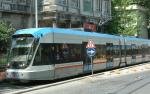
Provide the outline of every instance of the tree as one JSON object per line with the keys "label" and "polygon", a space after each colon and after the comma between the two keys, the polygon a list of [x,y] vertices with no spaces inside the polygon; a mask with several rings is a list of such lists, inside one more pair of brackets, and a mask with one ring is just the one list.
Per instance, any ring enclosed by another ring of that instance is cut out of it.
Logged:
{"label": "tree", "polygon": [[10,44],[11,36],[15,30],[15,27],[14,29],[12,25],[7,23],[3,21],[0,21],[0,51],[1,53],[6,52],[9,45]]}
{"label": "tree", "polygon": [[[140,31],[139,26],[142,26],[140,25],[139,24],[142,24],[138,21],[141,21],[143,17],[143,15],[141,15],[139,11],[135,11],[133,12],[132,10],[128,10],[127,7],[129,7],[131,5],[136,4],[141,6],[145,8],[146,9],[150,9],[150,4],[149,0],[112,0],[112,19],[114,19],[110,22],[109,27],[110,28],[111,26],[111,29],[107,29],[108,31],[109,32],[113,34],[115,33],[116,34],[128,35],[132,36],[136,34]],[[138,23],[139,22],[140,23],[136,25],[134,24]],[[150,16],[146,16],[149,17],[150,17]]]}

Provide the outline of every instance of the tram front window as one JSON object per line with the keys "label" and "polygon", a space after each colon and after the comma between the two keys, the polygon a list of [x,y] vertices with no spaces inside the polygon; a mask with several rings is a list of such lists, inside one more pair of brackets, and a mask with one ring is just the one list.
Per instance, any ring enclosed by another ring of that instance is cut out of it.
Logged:
{"label": "tram front window", "polygon": [[34,38],[32,37],[21,37],[17,38],[13,38],[11,49],[8,60],[8,66],[9,68],[18,69],[26,68],[29,64],[29,62],[30,62],[33,55],[33,49],[34,45],[33,47],[34,43],[33,45],[34,41]]}

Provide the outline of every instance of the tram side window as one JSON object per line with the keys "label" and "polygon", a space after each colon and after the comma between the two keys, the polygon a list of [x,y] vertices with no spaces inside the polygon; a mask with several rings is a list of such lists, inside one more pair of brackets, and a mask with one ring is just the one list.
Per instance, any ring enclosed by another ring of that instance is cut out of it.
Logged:
{"label": "tram side window", "polygon": [[114,58],[118,58],[120,55],[120,45],[114,45],[113,48],[113,52]]}
{"label": "tram side window", "polygon": [[39,47],[37,51],[36,55],[34,59],[33,66],[41,65],[41,48]]}
{"label": "tram side window", "polygon": [[131,56],[131,50],[132,52],[131,48],[131,45],[126,45],[126,54],[127,56]]}
{"label": "tram side window", "polygon": [[41,44],[39,47],[34,60],[33,66],[44,65],[46,65],[58,63],[63,63],[74,62],[81,61],[81,45],[79,44]]}
{"label": "tram side window", "polygon": [[80,46],[82,45],[76,44],[55,44],[56,53],[55,58],[55,62],[58,63],[63,63],[72,62],[81,61],[81,47]]}
{"label": "tram side window", "polygon": [[34,60],[33,66],[44,65],[54,64],[53,63],[53,57],[52,53],[53,55],[52,48],[52,44],[41,44],[39,47]]}
{"label": "tram side window", "polygon": [[106,57],[108,61],[113,61],[113,44],[111,43],[107,43],[106,46]]}
{"label": "tram side window", "polygon": [[42,45],[41,46],[41,57],[42,61],[41,59],[41,65],[48,65],[53,63],[52,60],[53,62],[52,58],[53,60],[52,55],[52,51],[51,47],[52,49],[52,44],[44,44]]}
{"label": "tram side window", "polygon": [[150,46],[148,46],[147,49],[147,55],[150,55]]}
{"label": "tram side window", "polygon": [[81,61],[81,45],[77,44],[73,44],[69,46],[69,53],[70,61]]}
{"label": "tram side window", "polygon": [[149,45],[146,45],[145,54],[148,55],[150,51],[149,47],[147,46]]}
{"label": "tram side window", "polygon": [[125,50],[125,45],[121,45],[121,56],[124,57],[126,55]]}
{"label": "tram side window", "polygon": [[141,53],[140,53],[143,58],[145,57],[145,45],[142,45],[141,48]]}
{"label": "tram side window", "polygon": [[131,54],[132,58],[136,59],[134,58],[136,58],[136,45],[135,44],[131,44]]}
{"label": "tram side window", "polygon": [[104,60],[106,59],[106,46],[104,45],[96,45],[96,52],[95,59]]}

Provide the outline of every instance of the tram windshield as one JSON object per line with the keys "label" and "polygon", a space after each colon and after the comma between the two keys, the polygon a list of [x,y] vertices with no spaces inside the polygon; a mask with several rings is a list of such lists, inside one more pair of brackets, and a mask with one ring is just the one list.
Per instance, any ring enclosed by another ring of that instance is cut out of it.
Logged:
{"label": "tram windshield", "polygon": [[17,69],[22,68],[26,68],[29,64],[30,60],[31,61],[33,54],[34,50],[33,52],[34,47],[33,49],[34,45],[34,38],[32,37],[16,37],[18,38],[13,38],[12,40],[12,44],[10,52],[8,59],[8,67],[11,68],[15,68]]}

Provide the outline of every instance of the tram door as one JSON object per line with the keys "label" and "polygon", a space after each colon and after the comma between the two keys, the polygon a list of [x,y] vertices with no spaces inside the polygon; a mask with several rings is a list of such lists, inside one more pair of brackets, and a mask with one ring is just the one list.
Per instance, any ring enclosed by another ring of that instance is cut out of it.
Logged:
{"label": "tram door", "polygon": [[86,48],[87,42],[83,42],[82,45],[82,53],[83,67],[83,71],[86,72],[90,72],[91,70],[91,63],[90,59],[87,54],[86,51],[87,49]]}
{"label": "tram door", "polygon": [[132,64],[136,63],[136,45],[135,44],[131,44],[131,55],[132,57],[131,62]]}
{"label": "tram door", "polygon": [[106,64],[106,68],[112,68],[114,64],[113,63],[113,43],[106,43],[106,56],[107,60]]}
{"label": "tram door", "polygon": [[126,54],[127,49],[125,39],[123,39],[122,43],[120,39],[119,43],[120,47],[119,50],[120,48],[120,56],[119,54],[120,60],[119,67],[122,66],[126,66],[127,64],[127,52]]}

